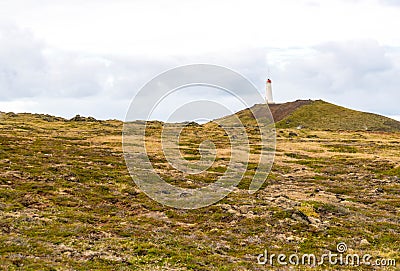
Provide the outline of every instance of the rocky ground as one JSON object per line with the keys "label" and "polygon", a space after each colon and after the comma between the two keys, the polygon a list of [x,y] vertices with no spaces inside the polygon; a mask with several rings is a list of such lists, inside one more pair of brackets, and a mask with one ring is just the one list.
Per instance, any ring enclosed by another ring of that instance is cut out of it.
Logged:
{"label": "rocky ground", "polygon": [[[121,145],[122,123],[117,121],[99,121],[81,117],[69,121],[45,115],[14,114],[2,114],[0,121],[0,254],[0,268],[7,270],[270,270],[271,266],[257,264],[257,255],[266,251],[277,254],[310,253],[321,255],[330,251],[336,254],[338,242],[345,242],[349,253],[370,254],[376,259],[395,259],[400,267],[400,133],[327,131],[277,129],[276,159],[271,173],[261,190],[254,194],[248,194],[247,189],[256,165],[250,162],[244,179],[235,191],[215,205],[195,210],[183,210],[166,207],[154,201],[141,192],[132,180],[126,168]],[[219,159],[209,172],[200,176],[184,176],[171,170],[155,147],[148,153],[160,174],[170,181],[182,185],[199,185],[211,182],[223,173],[225,158],[230,153],[224,150],[225,139],[222,134],[215,132],[214,139],[218,139]],[[194,126],[189,128],[182,144],[185,157],[189,160],[198,158],[196,142],[202,138]],[[290,266],[294,270],[397,270],[393,267],[360,266],[354,267],[327,264],[323,266]],[[148,135],[155,142],[159,124],[154,124],[154,132]],[[277,266],[274,270],[291,270],[289,266]],[[252,142],[254,156],[258,150],[256,142]]]}

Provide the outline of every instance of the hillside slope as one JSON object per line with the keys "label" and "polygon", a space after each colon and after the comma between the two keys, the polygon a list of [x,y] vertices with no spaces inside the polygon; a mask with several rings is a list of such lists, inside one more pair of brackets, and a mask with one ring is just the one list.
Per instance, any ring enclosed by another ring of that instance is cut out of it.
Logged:
{"label": "hillside slope", "polygon": [[[338,242],[344,242],[354,254],[363,255],[370,252],[374,259],[394,259],[399,264],[400,230],[400,133],[385,133],[320,131],[304,129],[297,131],[297,136],[290,136],[292,129],[282,129],[278,132],[274,166],[262,188],[257,193],[249,194],[248,188],[258,166],[257,154],[260,150],[255,129],[249,129],[251,154],[247,169],[237,189],[216,204],[195,210],[184,210],[167,207],[153,200],[137,187],[127,169],[122,148],[122,121],[94,121],[90,118],[78,117],[69,121],[56,117],[34,114],[7,114],[0,115],[0,236],[0,270],[178,270],[355,270],[376,270],[368,268],[325,264],[321,267],[310,264],[303,266],[275,266],[258,264],[256,256],[267,251],[268,255],[286,253],[322,255],[326,253],[336,253]],[[187,174],[173,167],[165,157],[161,144],[161,122],[150,122],[146,139],[148,157],[160,177],[171,184],[189,188],[207,185],[216,181],[231,163],[230,154],[232,148],[222,130],[190,125],[184,130],[179,144],[182,156],[189,161],[200,162],[199,143],[208,137],[217,147],[215,164],[200,174]],[[389,267],[381,270],[399,270]]]}
{"label": "hillside slope", "polygon": [[389,132],[400,131],[400,122],[380,115],[353,110],[326,102],[321,100],[318,100],[298,108],[285,118],[277,122],[276,125],[279,128],[294,128],[300,126],[306,128],[320,130],[354,130],[382,131]]}
{"label": "hillside slope", "polygon": [[295,100],[297,101],[278,104],[269,104],[269,108],[272,114],[275,121],[276,122],[278,122],[289,116],[291,114],[296,110],[302,106],[311,104],[315,101],[309,100]]}
{"label": "hillside slope", "polygon": [[[393,132],[400,131],[400,122],[380,115],[357,111],[333,104],[320,100],[315,101],[311,100],[297,100],[297,101],[279,104],[271,104],[269,107],[277,128],[295,128],[300,127],[315,130],[330,130],[335,131],[339,130],[356,131],[360,130]],[[257,104],[249,109],[245,109],[235,113],[245,125],[250,126],[255,125],[253,113],[257,117],[261,116],[264,111],[265,115],[266,104]],[[225,122],[230,122],[234,119],[232,115],[222,118]],[[266,117],[260,119],[263,122],[269,122]]]}

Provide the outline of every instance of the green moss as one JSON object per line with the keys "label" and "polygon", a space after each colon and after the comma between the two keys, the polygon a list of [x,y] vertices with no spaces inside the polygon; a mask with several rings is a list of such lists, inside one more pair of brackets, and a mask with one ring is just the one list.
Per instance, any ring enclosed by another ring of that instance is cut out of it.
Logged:
{"label": "green moss", "polygon": [[[5,117],[0,123],[0,224],[0,270],[169,270],[254,270],[261,267],[256,263],[256,255],[268,248],[273,252],[324,253],[328,250],[334,251],[338,241],[344,241],[356,252],[365,251],[359,245],[359,240],[366,238],[371,244],[371,250],[381,255],[395,257],[399,243],[396,233],[400,231],[397,211],[400,206],[398,178],[399,168],[394,158],[399,151],[398,134],[375,134],[367,132],[345,133],[287,129],[278,131],[282,136],[278,141],[277,162],[261,190],[251,195],[247,190],[258,164],[250,163],[238,188],[215,205],[195,210],[180,210],[166,207],[152,200],[135,185],[126,168],[119,140],[114,137],[121,134],[122,122],[71,122],[26,114]],[[186,175],[173,168],[158,151],[150,154],[153,164],[167,182],[184,187],[200,187],[213,182],[224,174],[230,156],[226,154],[227,137],[213,125],[207,123],[207,130],[199,126],[188,127],[180,143],[184,156],[199,158],[197,145],[206,138],[202,133],[211,132],[217,148],[224,150],[208,170],[200,174]],[[254,154],[262,150],[257,132],[249,123],[246,130],[250,133],[251,149]],[[295,220],[295,211],[315,220],[316,225]],[[149,134],[158,136],[162,123],[149,123]],[[287,137],[293,130],[299,136]],[[338,266],[337,270],[347,270],[346,267]]]}
{"label": "green moss", "polygon": [[313,102],[310,104],[302,106],[287,117],[276,124],[276,128],[295,128],[300,126],[304,128],[318,130],[348,130],[352,131],[356,130],[365,131],[365,130],[372,131],[384,131],[388,132],[393,131],[400,131],[400,122],[394,120],[389,118],[374,114],[357,111],[349,109],[319,100]]}

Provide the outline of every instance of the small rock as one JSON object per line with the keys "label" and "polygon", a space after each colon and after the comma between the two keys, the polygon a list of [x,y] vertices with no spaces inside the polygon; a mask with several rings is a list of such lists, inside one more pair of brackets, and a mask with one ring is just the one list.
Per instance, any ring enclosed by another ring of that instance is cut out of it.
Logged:
{"label": "small rock", "polygon": [[291,218],[299,222],[307,224],[311,224],[311,222],[308,217],[308,216],[303,213],[303,212],[296,210],[291,216]]}
{"label": "small rock", "polygon": [[282,241],[287,240],[287,239],[286,235],[282,234],[279,234],[275,237],[278,239]]}
{"label": "small rock", "polygon": [[226,211],[230,214],[237,214],[237,210],[236,212],[234,209],[230,209]]}
{"label": "small rock", "polygon": [[86,121],[87,122],[97,122],[99,121],[94,118],[89,116],[90,117],[85,117],[78,115],[76,115],[76,116],[70,119],[69,121],[82,122]]}
{"label": "small rock", "polygon": [[337,194],[335,195],[337,199],[341,202],[347,200],[340,195],[341,194]]}
{"label": "small rock", "polygon": [[285,239],[289,242],[291,242],[295,240],[293,236],[289,236]]}
{"label": "small rock", "polygon": [[240,213],[244,214],[248,213],[250,208],[252,207],[248,205],[243,205],[238,208],[240,212]]}
{"label": "small rock", "polygon": [[95,256],[99,255],[99,253],[95,251],[89,250],[87,250],[83,252],[83,256],[89,258],[93,258]]}
{"label": "small rock", "polygon": [[59,244],[59,248],[61,252],[61,253],[68,252],[72,252],[73,250],[72,248],[67,246],[63,244],[61,244],[60,246]]}
{"label": "small rock", "polygon": [[370,244],[370,242],[366,239],[362,239],[360,242],[360,246],[369,246]]}
{"label": "small rock", "polygon": [[251,211],[248,212],[244,214],[242,214],[244,217],[249,218],[254,218],[255,216],[253,212]]}
{"label": "small rock", "polygon": [[311,217],[308,217],[308,218],[311,223],[311,224],[316,226],[321,224],[321,223],[320,219],[313,217],[309,216]]}
{"label": "small rock", "polygon": [[220,207],[225,210],[228,210],[233,208],[228,204],[220,204]]}

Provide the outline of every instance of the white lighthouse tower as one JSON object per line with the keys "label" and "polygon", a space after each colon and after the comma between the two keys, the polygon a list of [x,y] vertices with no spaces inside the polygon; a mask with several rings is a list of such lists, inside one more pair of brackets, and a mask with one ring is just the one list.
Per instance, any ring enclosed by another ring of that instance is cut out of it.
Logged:
{"label": "white lighthouse tower", "polygon": [[272,91],[272,81],[269,79],[267,79],[266,84],[266,103],[269,104],[274,104],[273,100]]}

